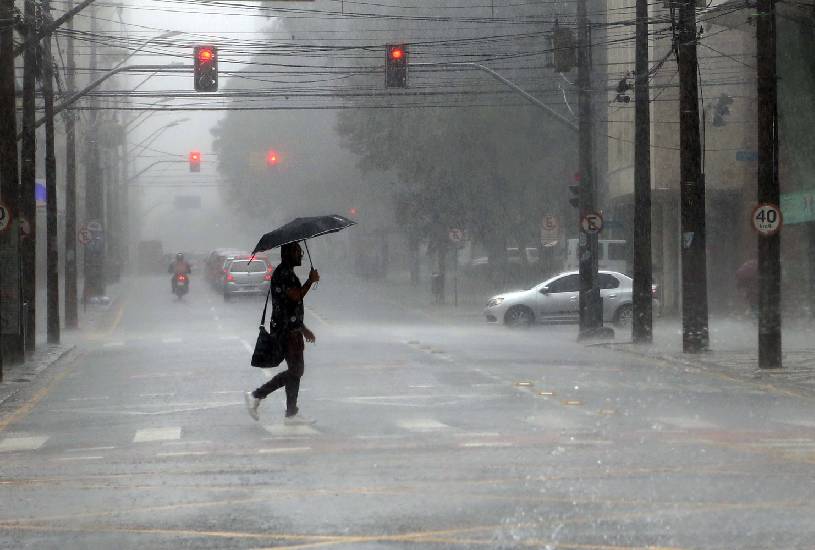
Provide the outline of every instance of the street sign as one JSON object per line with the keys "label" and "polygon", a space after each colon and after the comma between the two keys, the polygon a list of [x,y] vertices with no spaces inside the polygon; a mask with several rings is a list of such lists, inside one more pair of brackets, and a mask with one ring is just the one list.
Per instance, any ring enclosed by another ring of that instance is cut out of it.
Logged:
{"label": "street sign", "polygon": [[83,224],[78,231],[77,238],[79,243],[83,246],[85,246],[91,241],[92,237],[91,231]]}
{"label": "street sign", "polygon": [[464,235],[462,230],[458,228],[451,228],[448,233],[450,241],[454,243],[459,243],[463,241]]}
{"label": "street sign", "polygon": [[560,236],[560,230],[559,217],[552,215],[544,215],[541,222],[541,242],[545,243],[559,240]]}
{"label": "street sign", "polygon": [[603,227],[603,219],[602,214],[595,212],[584,215],[581,220],[581,227],[584,233],[595,234],[602,232]]}
{"label": "street sign", "polygon": [[11,214],[8,208],[2,203],[0,203],[0,234],[6,230],[10,227],[12,220]]}
{"label": "street sign", "polygon": [[783,222],[787,225],[815,221],[815,190],[792,193],[781,194],[780,204],[781,210],[784,214]]}
{"label": "street sign", "polygon": [[776,234],[781,228],[783,224],[783,219],[780,208],[776,205],[767,203],[757,205],[753,210],[751,218],[753,227],[761,236],[771,236]]}

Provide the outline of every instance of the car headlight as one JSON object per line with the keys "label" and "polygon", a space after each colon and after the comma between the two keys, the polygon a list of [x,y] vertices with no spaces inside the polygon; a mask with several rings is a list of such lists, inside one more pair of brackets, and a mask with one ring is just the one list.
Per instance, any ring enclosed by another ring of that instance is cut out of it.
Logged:
{"label": "car headlight", "polygon": [[490,299],[487,304],[487,307],[493,307],[499,305],[504,301],[504,297],[496,297]]}

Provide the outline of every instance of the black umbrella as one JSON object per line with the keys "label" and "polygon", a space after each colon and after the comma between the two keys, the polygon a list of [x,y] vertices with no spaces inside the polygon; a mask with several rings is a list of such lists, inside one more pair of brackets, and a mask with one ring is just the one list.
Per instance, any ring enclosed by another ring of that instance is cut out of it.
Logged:
{"label": "black umbrella", "polygon": [[[260,240],[253,250],[252,254],[272,249],[292,242],[305,241],[310,238],[336,232],[356,224],[353,220],[337,215],[297,218],[286,224],[262,236]],[[310,263],[311,259],[307,244],[305,243]]]}

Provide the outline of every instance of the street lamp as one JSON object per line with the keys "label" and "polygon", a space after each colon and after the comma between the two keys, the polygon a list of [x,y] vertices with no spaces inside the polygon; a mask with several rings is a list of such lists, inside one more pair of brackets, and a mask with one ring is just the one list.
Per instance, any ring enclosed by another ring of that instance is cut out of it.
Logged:
{"label": "street lamp", "polygon": [[129,150],[127,153],[129,160],[133,160],[142,154],[144,150],[152,144],[163,132],[172,127],[177,126],[182,123],[191,120],[188,118],[181,118],[172,121],[158,128],[131,149],[134,151],[141,147],[142,150],[137,154],[131,156]]}

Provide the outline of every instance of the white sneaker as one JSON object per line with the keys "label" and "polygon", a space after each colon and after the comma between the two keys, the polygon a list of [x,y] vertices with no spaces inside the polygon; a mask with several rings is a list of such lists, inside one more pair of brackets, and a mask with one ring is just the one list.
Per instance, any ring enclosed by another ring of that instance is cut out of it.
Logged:
{"label": "white sneaker", "polygon": [[315,423],[316,421],[302,415],[300,413],[290,416],[284,418],[284,424],[289,425],[310,425]]}
{"label": "white sneaker", "polygon": [[245,392],[244,394],[246,407],[249,414],[255,421],[259,421],[259,415],[258,410],[261,400],[254,397],[252,392]]}

